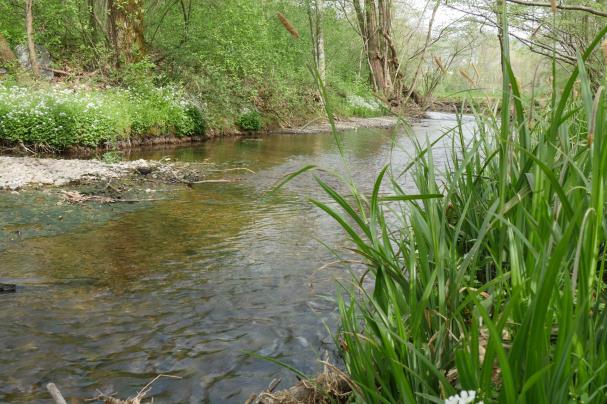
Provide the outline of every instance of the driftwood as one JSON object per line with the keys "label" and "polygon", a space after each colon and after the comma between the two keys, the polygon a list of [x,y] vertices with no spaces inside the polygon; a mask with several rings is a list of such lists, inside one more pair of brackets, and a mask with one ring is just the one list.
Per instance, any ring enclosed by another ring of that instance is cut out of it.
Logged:
{"label": "driftwood", "polygon": [[67,402],[66,401],[57,387],[54,383],[48,383],[46,387],[51,396],[56,404],[67,404]]}
{"label": "driftwood", "polygon": [[193,181],[184,181],[185,183],[190,184],[197,184],[216,183],[234,183],[238,181],[239,180],[233,179],[235,180],[229,179],[217,179],[213,180],[209,180]]}
{"label": "driftwood", "polygon": [[[177,379],[181,379],[181,377],[161,374],[157,376],[140,390],[134,397],[123,400],[101,393],[98,396],[86,401],[100,401],[106,404],[142,404],[144,399],[151,390],[153,384],[159,379],[163,377]],[[67,403],[60,391],[54,383],[47,383],[47,390],[53,399],[55,404],[67,404]],[[153,403],[153,400],[149,401]]]}

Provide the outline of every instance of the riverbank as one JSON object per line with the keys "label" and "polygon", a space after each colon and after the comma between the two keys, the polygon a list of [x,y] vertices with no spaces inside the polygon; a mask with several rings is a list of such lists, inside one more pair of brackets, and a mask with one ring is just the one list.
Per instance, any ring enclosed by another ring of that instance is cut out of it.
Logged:
{"label": "riverbank", "polygon": [[[99,146],[95,148],[87,147],[72,147],[66,151],[66,155],[89,155],[95,153],[113,150],[128,150],[149,147],[171,145],[183,145],[201,143],[213,139],[224,137],[242,137],[276,135],[326,134],[332,132],[332,128],[326,120],[316,119],[301,126],[269,128],[254,132],[249,132],[236,129],[228,130],[209,130],[202,136],[191,137],[161,136],[153,136],[116,142]],[[382,116],[378,117],[361,117],[335,118],[335,129],[339,132],[360,129],[389,129],[398,125],[400,117],[392,116]]]}
{"label": "riverbank", "polygon": [[211,173],[223,171],[213,169],[213,165],[205,162],[196,164],[171,162],[169,159],[160,161],[146,160],[141,159],[133,161],[110,163],[97,160],[70,159],[0,156],[0,190],[16,191],[25,188],[63,187],[69,185],[82,185],[91,184],[104,191],[108,188],[115,192],[134,187],[141,188],[155,187],[161,184],[184,184],[189,186],[200,183],[221,182],[230,182],[230,180],[211,178]]}
{"label": "riverbank", "polygon": [[[142,160],[124,162],[110,163],[92,159],[65,159],[11,156],[0,156],[0,190],[16,190],[31,186],[62,186],[77,182],[85,182],[102,181],[154,171],[162,176],[168,172],[179,171],[179,167],[158,162]],[[338,131],[343,131],[367,128],[389,129],[398,125],[398,117],[375,117],[373,118],[352,118],[336,121],[335,126]],[[303,134],[326,133],[331,131],[330,125],[325,122],[312,123],[298,128],[276,129],[265,134],[290,134],[294,135]],[[126,142],[118,147],[125,149],[166,144],[179,144],[181,139],[167,137],[166,142]],[[99,149],[81,148],[70,150],[75,153],[86,155]],[[194,138],[183,139],[183,143],[194,143]],[[231,136],[246,136],[246,133],[236,132]]]}
{"label": "riverbank", "polygon": [[108,180],[140,172],[142,173],[163,168],[159,163],[141,160],[111,164],[97,160],[61,159],[25,157],[0,156],[0,190],[17,190],[27,186],[63,186],[71,183]]}

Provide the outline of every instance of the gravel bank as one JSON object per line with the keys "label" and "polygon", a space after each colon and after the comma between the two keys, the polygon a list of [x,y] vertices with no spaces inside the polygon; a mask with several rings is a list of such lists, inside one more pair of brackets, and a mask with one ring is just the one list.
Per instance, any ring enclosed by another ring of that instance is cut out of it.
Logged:
{"label": "gravel bank", "polygon": [[[391,116],[385,116],[383,117],[359,118],[357,117],[349,118],[345,120],[340,120],[335,122],[336,130],[341,131],[353,130],[363,128],[381,128],[386,129],[395,127],[398,123],[398,118]],[[310,134],[331,132],[331,128],[328,122],[311,122],[311,123],[299,128],[278,129],[271,132],[273,133],[282,134]]]}
{"label": "gravel bank", "polygon": [[0,189],[16,190],[27,186],[44,185],[61,186],[75,181],[98,180],[117,178],[130,174],[143,167],[149,167],[151,163],[144,160],[125,162],[110,164],[95,160],[57,159],[0,156]]}

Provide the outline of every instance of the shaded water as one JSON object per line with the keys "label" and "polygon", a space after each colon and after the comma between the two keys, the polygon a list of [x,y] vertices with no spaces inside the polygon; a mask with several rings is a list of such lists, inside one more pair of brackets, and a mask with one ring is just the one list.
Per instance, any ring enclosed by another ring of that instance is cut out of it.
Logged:
{"label": "shaded water", "polygon": [[[288,372],[271,363],[247,357],[242,352],[251,351],[276,357],[311,375],[319,369],[318,359],[323,351],[335,349],[325,324],[334,329],[337,316],[335,308],[336,279],[349,280],[348,266],[320,267],[336,259],[316,238],[339,250],[347,242],[332,220],[306,202],[308,197],[324,198],[310,174],[299,178],[270,198],[263,194],[282,176],[310,163],[339,172],[346,170],[331,135],[269,136],[261,139],[226,139],[191,147],[141,153],[131,157],[158,158],[168,155],[180,161],[209,161],[225,167],[248,167],[256,174],[237,173],[241,181],[229,184],[207,184],[172,189],[167,200],[127,206],[57,206],[53,193],[0,194],[0,281],[22,284],[17,294],[0,295],[0,402],[27,402],[48,400],[43,386],[50,380],[58,384],[65,396],[91,398],[97,390],[125,397],[133,395],[158,373],[176,375],[182,378],[158,380],[151,393],[157,402],[243,402],[251,393],[262,390],[275,377],[283,377],[282,388],[296,380]],[[360,185],[369,187],[382,166],[391,161],[397,166],[404,166],[413,151],[410,135],[393,135],[391,131],[361,130],[344,134],[348,170]],[[454,117],[439,114],[414,126],[414,137],[439,136],[442,128],[455,126]],[[445,164],[445,149],[439,145],[433,151],[438,164]]]}

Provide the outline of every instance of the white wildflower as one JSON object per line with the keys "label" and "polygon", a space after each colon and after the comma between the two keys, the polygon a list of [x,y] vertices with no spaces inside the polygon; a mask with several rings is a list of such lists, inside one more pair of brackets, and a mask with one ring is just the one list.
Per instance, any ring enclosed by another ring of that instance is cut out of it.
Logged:
{"label": "white wildflower", "polygon": [[445,400],[445,404],[467,404],[471,403],[482,404],[484,403],[481,401],[476,402],[476,391],[472,390],[468,391],[463,390],[457,395],[452,396]]}

